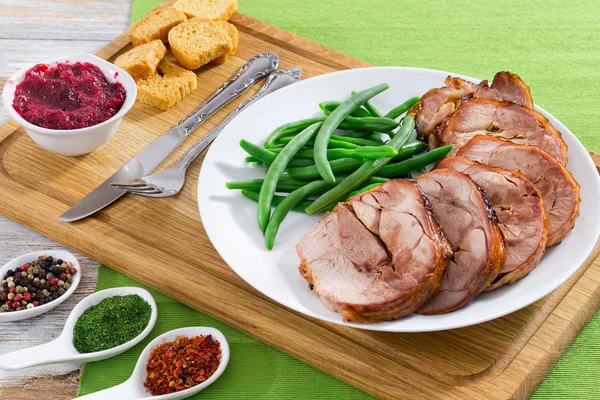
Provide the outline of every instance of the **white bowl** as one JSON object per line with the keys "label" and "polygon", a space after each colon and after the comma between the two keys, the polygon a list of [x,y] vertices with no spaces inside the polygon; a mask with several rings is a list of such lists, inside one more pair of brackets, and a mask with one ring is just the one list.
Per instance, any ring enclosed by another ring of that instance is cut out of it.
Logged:
{"label": "white bowl", "polygon": [[86,62],[97,66],[111,83],[118,82],[122,84],[126,92],[126,99],[119,112],[109,119],[101,123],[89,127],[69,130],[59,130],[43,128],[24,120],[13,107],[13,103],[16,86],[23,80],[25,73],[34,66],[27,67],[17,72],[7,81],[2,94],[3,103],[12,118],[22,125],[32,140],[45,149],[63,156],[77,156],[89,153],[106,143],[118,129],[121,120],[134,104],[137,94],[137,88],[134,80],[126,71],[96,56],[85,53],[79,53],[74,55],[43,61],[38,64],[48,64]]}
{"label": "white bowl", "polygon": [[81,279],[81,269],[78,261],[76,257],[68,251],[60,250],[45,250],[28,253],[15,258],[4,265],[0,270],[0,280],[5,276],[6,272],[10,269],[14,270],[24,264],[29,263],[36,259],[41,255],[51,256],[54,258],[63,260],[72,263],[77,272],[72,278],[71,286],[63,295],[52,301],[43,305],[29,309],[17,311],[0,313],[0,323],[5,322],[17,321],[35,317],[53,309],[65,301],[71,295],[76,291]]}

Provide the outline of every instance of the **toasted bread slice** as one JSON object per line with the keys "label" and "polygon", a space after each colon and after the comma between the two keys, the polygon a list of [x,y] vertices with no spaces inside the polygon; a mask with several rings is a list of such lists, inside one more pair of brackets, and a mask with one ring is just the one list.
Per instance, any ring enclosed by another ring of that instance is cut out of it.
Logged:
{"label": "toasted bread slice", "polygon": [[172,7],[168,7],[154,11],[148,14],[132,26],[129,31],[129,35],[133,46],[137,46],[146,43],[159,39],[166,43],[169,31],[175,26],[187,20],[185,12]]}
{"label": "toasted bread slice", "polygon": [[114,64],[125,70],[127,72],[136,80],[147,78],[154,74],[157,66],[166,53],[166,48],[161,40],[156,40],[149,43],[138,46],[119,56],[116,60]]}
{"label": "toasted bread slice", "polygon": [[190,69],[196,69],[214,60],[216,60],[226,55],[233,55],[237,48],[238,37],[237,30],[233,25],[223,21],[215,21],[207,19],[192,18],[172,29],[168,36],[170,46],[173,54],[181,66]]}
{"label": "toasted bread slice", "polygon": [[238,47],[239,36],[237,28],[232,24],[231,23],[223,22],[218,22],[225,28],[226,28],[229,34],[231,42],[232,48],[228,54],[229,56],[235,55],[236,52]]}
{"label": "toasted bread slice", "polygon": [[184,12],[188,18],[204,18],[214,20],[221,20],[226,21],[230,19],[233,14],[237,11],[237,0],[178,0],[172,6]]}
{"label": "toasted bread slice", "polygon": [[143,79],[137,82],[137,87],[138,91],[137,100],[142,103],[150,105],[164,111],[168,110],[197,88],[197,78],[195,73],[180,67],[164,58],[158,65],[156,73],[149,78]]}

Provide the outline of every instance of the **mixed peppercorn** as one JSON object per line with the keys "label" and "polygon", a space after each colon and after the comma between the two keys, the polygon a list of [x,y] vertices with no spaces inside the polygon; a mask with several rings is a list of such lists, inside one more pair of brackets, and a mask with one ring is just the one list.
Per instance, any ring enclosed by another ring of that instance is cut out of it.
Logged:
{"label": "mixed peppercorn", "polygon": [[8,270],[0,283],[0,301],[4,304],[0,304],[0,312],[11,312],[29,309],[48,303],[62,296],[70,288],[73,277],[77,272],[72,263],[48,256],[42,255],[37,259],[14,270]]}
{"label": "mixed peppercorn", "polygon": [[152,350],[146,367],[147,377],[144,384],[147,390],[154,396],[172,393],[187,389],[202,383],[215,373],[219,366],[222,354],[219,341],[214,339],[211,335],[193,337],[179,336],[172,342],[166,342],[159,345]]}

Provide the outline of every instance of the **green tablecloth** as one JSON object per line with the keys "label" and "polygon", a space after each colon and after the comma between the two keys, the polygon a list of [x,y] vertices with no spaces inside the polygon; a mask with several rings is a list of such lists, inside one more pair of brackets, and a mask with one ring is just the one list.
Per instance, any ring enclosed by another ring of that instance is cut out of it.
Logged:
{"label": "green tablecloth", "polygon": [[[575,2],[519,1],[514,0],[477,2],[462,0],[421,1],[377,0],[366,1],[336,0],[238,0],[242,12],[373,64],[411,66],[438,69],[489,79],[500,69],[517,72],[530,85],[536,103],[563,121],[590,150],[600,151],[600,136],[595,133],[600,124],[600,108],[596,103],[600,96],[600,2],[588,0]],[[198,397],[217,399],[323,399],[327,398],[356,399],[368,396],[265,345],[153,291],[159,305],[159,321],[151,337],[174,328],[199,324],[214,326],[224,331],[232,345],[232,360],[224,376]],[[539,388],[532,399],[600,399],[600,381],[600,317],[596,314]],[[130,375],[137,357],[149,339],[129,352],[112,359],[86,365],[81,381],[81,395],[122,382]],[[136,283],[102,266],[97,289]],[[134,0],[132,19],[137,20],[161,1],[157,0]]]}

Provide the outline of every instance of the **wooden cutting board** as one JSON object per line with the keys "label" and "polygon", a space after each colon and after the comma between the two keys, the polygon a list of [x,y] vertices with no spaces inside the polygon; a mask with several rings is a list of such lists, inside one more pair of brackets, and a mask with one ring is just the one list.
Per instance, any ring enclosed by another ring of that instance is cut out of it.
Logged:
{"label": "wooden cutting board", "polygon": [[[125,118],[116,136],[100,149],[84,157],[66,158],[48,153],[34,144],[19,125],[12,120],[0,128],[0,212],[65,245],[78,250],[126,274],[356,387],[381,398],[444,399],[496,399],[525,398],[531,393],[600,305],[600,245],[570,280],[551,294],[531,306],[503,318],[472,327],[443,332],[416,334],[381,333],[347,328],[306,317],[277,304],[251,288],[224,263],[207,238],[198,214],[195,189],[201,160],[192,165],[184,191],[179,196],[159,200],[128,196],[90,218],[71,224],[59,223],[58,216],[93,189],[169,127],[185,116],[255,54],[272,50],[280,55],[281,67],[300,66],[305,78],[342,69],[363,67],[367,64],[241,14],[235,14],[233,21],[241,32],[238,54],[223,65],[203,68],[198,74],[199,88],[170,111],[162,112],[137,103]],[[232,104],[205,123],[162,165],[170,166],[196,141],[223,119],[234,108]],[[131,46],[124,33],[99,52],[100,57],[111,60]]]}

